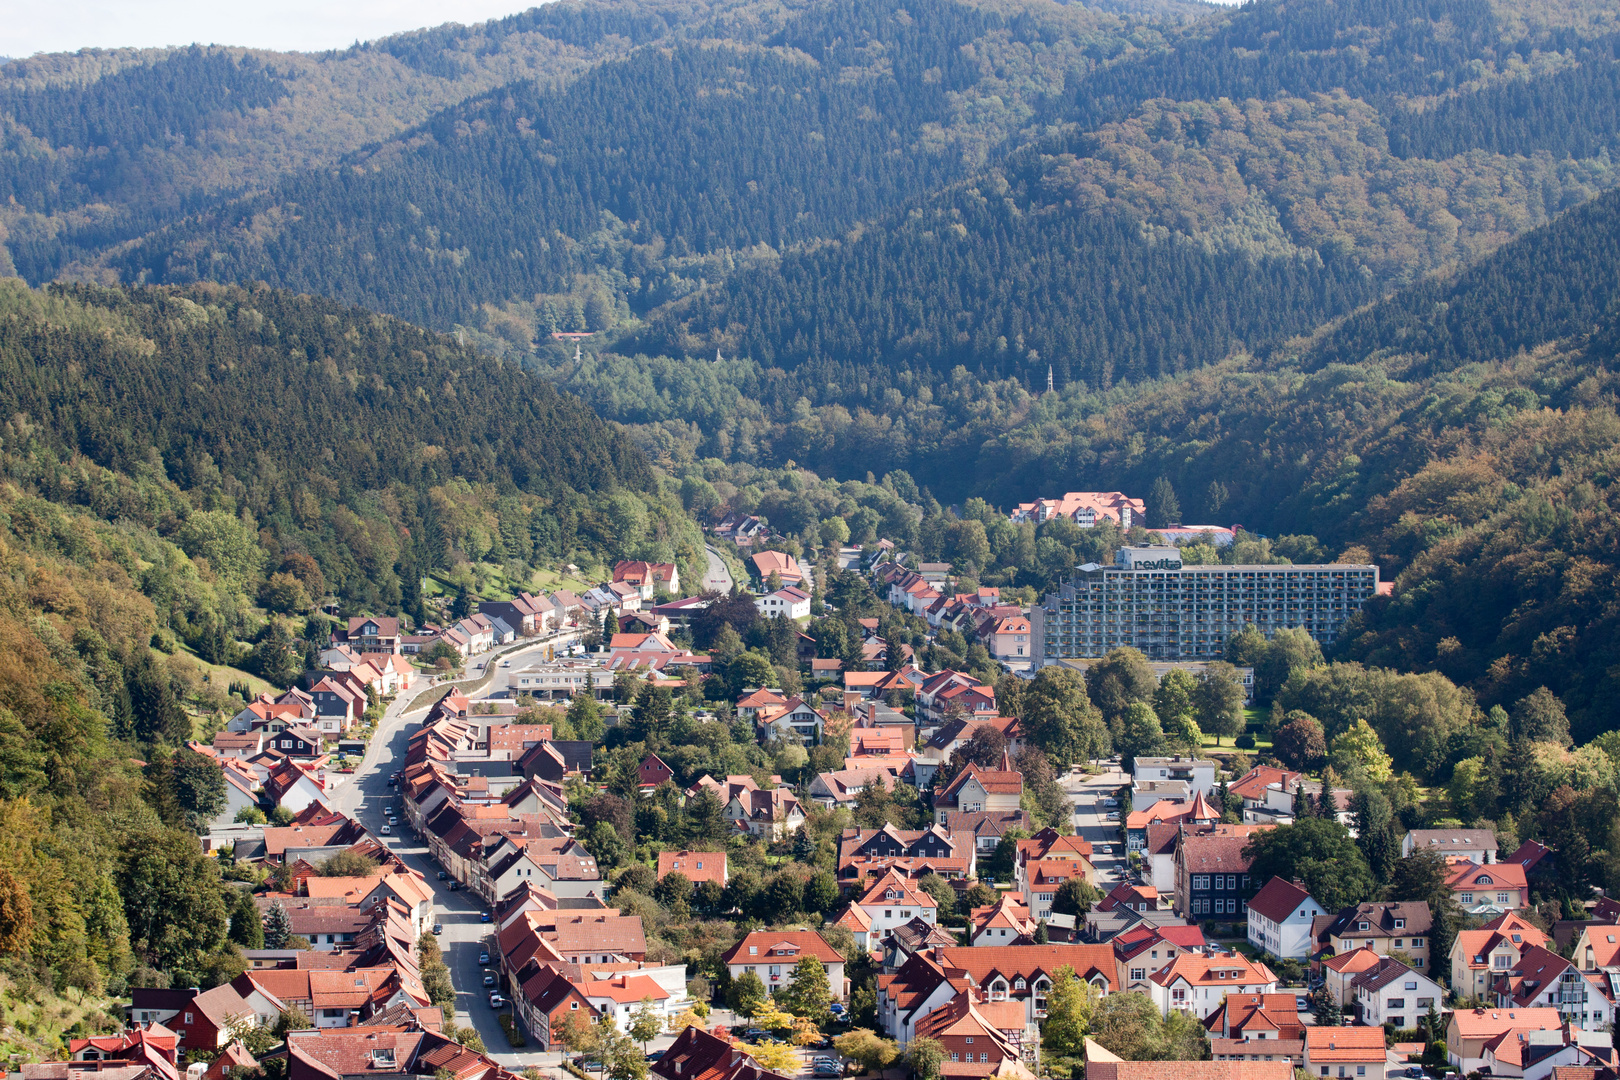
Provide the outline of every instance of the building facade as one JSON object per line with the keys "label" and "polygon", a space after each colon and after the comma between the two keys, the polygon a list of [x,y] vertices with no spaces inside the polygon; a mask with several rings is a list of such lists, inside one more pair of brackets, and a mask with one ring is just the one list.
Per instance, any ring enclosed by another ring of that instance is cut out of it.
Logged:
{"label": "building facade", "polygon": [[1121,547],[1114,566],[1087,564],[1031,611],[1031,632],[1038,665],[1066,658],[1102,656],[1115,647],[1135,647],[1151,659],[1209,660],[1221,658],[1226,639],[1251,623],[1268,636],[1281,628],[1303,628],[1324,647],[1333,643],[1340,627],[1378,591],[1378,568],[1369,564],[1184,566],[1178,549],[1171,547]]}

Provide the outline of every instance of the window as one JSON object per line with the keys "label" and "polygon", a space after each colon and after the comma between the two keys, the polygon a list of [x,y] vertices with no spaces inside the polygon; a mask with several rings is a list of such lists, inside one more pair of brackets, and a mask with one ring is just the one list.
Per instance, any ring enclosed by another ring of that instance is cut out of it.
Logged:
{"label": "window", "polygon": [[1134,982],[1143,980],[1145,977],[1145,969],[1139,968],[1134,969],[1130,969],[1130,980]]}
{"label": "window", "polygon": [[957,1052],[951,1052],[950,1059],[951,1061],[955,1062],[959,1060],[959,1056]]}
{"label": "window", "polygon": [[1414,991],[1419,988],[1416,980],[1411,981],[1406,981],[1403,985],[1403,989],[1409,991]]}
{"label": "window", "polygon": [[1194,875],[1191,880],[1191,885],[1192,889],[1202,891],[1210,889],[1210,877],[1207,875]]}
{"label": "window", "polygon": [[1394,929],[1404,929],[1405,923],[1404,918],[1396,918],[1394,921]]}
{"label": "window", "polygon": [[1459,902],[1463,904],[1472,904],[1474,901],[1473,892],[1462,892],[1459,897]]}
{"label": "window", "polygon": [[1026,988],[1026,980],[1020,976],[1015,982],[1014,987],[1018,990],[1022,990]]}
{"label": "window", "polygon": [[1500,904],[1505,904],[1509,902],[1509,894],[1504,891],[1499,891],[1496,895],[1497,902]]}
{"label": "window", "polygon": [[965,1044],[971,1045],[974,1041],[974,1037],[969,1036],[965,1038]]}
{"label": "window", "polygon": [[1370,928],[1370,924],[1366,921],[1359,921],[1356,928],[1360,931],[1365,931]]}
{"label": "window", "polygon": [[1181,1004],[1186,1002],[1186,992],[1184,988],[1175,988],[1172,992],[1172,999],[1173,1003]]}
{"label": "window", "polygon": [[1411,946],[1414,948],[1420,948],[1424,946],[1424,939],[1420,937],[1415,937],[1411,939]]}
{"label": "window", "polygon": [[987,1063],[989,1058],[988,1052],[982,1051],[980,1052],[979,1061],[982,1063]]}
{"label": "window", "polygon": [[1405,1008],[1405,998],[1391,998],[1387,1003],[1388,1008]]}

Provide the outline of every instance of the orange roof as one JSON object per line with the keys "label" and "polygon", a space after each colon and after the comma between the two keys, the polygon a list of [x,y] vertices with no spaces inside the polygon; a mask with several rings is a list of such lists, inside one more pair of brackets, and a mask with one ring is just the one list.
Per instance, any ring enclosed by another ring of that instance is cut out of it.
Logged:
{"label": "orange roof", "polygon": [[1497,1008],[1491,1009],[1477,1008],[1472,1010],[1457,1010],[1452,1015],[1451,1023],[1456,1026],[1459,1037],[1467,1039],[1488,1038],[1513,1029],[1550,1030],[1561,1027],[1562,1017],[1556,1008]]}
{"label": "orange roof", "polygon": [[979,947],[944,947],[938,951],[945,968],[963,970],[982,988],[998,973],[1012,982],[1021,975],[1032,984],[1035,973],[1053,974],[1059,967],[1069,966],[1081,980],[1089,981],[1100,975],[1111,992],[1119,989],[1118,967],[1111,944],[1050,944]]}
{"label": "orange roof", "polygon": [[727,875],[727,855],[723,852],[712,852],[681,850],[660,852],[658,858],[657,878],[661,880],[672,872],[679,872],[695,885],[709,880],[724,885]]}
{"label": "orange roof", "polygon": [[668,998],[669,994],[650,976],[625,974],[616,976],[611,979],[580,983],[579,990],[587,997],[601,998],[605,997],[619,1003],[638,1002],[648,998],[657,1001]]}
{"label": "orange roof", "polygon": [[764,931],[750,932],[721,958],[725,964],[753,962],[750,958],[758,957],[761,963],[768,957],[774,962],[790,965],[807,956],[813,956],[824,964],[843,963],[845,958],[816,931]]}
{"label": "orange roof", "polygon": [[1149,977],[1159,985],[1168,986],[1179,979],[1195,986],[1224,987],[1273,983],[1277,981],[1274,973],[1265,965],[1236,953],[1208,955],[1182,952],[1167,965]]}
{"label": "orange roof", "polygon": [[1325,1027],[1309,1026],[1305,1028],[1306,1056],[1310,1064],[1384,1062],[1386,1058],[1385,1034],[1382,1027]]}
{"label": "orange roof", "polygon": [[1377,965],[1383,958],[1374,950],[1363,946],[1324,961],[1324,966],[1338,973],[1358,973]]}

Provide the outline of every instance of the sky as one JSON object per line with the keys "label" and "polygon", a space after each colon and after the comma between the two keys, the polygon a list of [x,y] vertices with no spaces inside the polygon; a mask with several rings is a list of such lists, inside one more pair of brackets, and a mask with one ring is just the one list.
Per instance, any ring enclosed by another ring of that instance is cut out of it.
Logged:
{"label": "sky", "polygon": [[241,0],[0,0],[0,57],[24,57],[40,52],[65,52],[87,47],[177,46],[195,43],[254,47],[285,51],[315,51],[338,48],[408,30],[451,22],[474,23],[535,7],[539,0]]}

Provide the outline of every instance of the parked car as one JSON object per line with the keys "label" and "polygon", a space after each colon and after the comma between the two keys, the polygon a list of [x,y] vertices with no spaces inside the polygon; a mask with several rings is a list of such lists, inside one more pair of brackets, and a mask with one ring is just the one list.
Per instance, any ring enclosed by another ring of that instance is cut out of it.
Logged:
{"label": "parked car", "polygon": [[1118,799],[1110,797],[1101,800],[1101,805],[1105,807],[1118,807],[1120,804]]}
{"label": "parked car", "polygon": [[381,827],[379,831],[381,835],[392,835],[392,830],[390,823],[384,823]]}
{"label": "parked car", "polygon": [[1305,1012],[1310,1010],[1308,998],[1304,996],[1296,996],[1296,1009],[1300,1012]]}
{"label": "parked car", "polygon": [[602,1069],[602,1062],[582,1056],[572,1060],[571,1064],[576,1068],[586,1071],[598,1071]]}
{"label": "parked car", "polygon": [[494,992],[490,992],[488,1000],[490,1006],[495,1009],[500,1009],[504,1006],[505,1001],[501,994]]}
{"label": "parked car", "polygon": [[460,887],[460,883],[452,878],[448,884],[448,891],[457,891]]}
{"label": "parked car", "polygon": [[[665,1050],[654,1050],[645,1054],[645,1059],[650,1063],[659,1061],[664,1056]],[[503,664],[503,666],[509,666],[509,664]]]}
{"label": "parked car", "polygon": [[814,1077],[823,1078],[837,1078],[842,1076],[843,1070],[840,1065],[830,1062],[816,1062],[813,1067],[812,1073]]}
{"label": "parked car", "polygon": [[1106,815],[1106,819],[1110,821],[1119,821],[1121,816],[1119,811],[1115,810],[1116,811],[1109,811]]}
{"label": "parked car", "polygon": [[829,1011],[835,1016],[842,1016],[845,1012],[845,1008],[843,1004],[836,1002],[830,1004]]}
{"label": "parked car", "polygon": [[481,965],[487,965],[490,961],[490,953],[486,950],[481,950],[478,959],[478,963]]}
{"label": "parked car", "polygon": [[437,872],[437,880],[444,881],[448,879],[448,872],[442,869]]}
{"label": "parked car", "polygon": [[432,928],[432,933],[435,935],[442,935],[443,931],[443,925],[435,923]]}
{"label": "parked car", "polygon": [[481,912],[480,919],[481,923],[490,923],[492,920],[491,912],[485,911]]}

